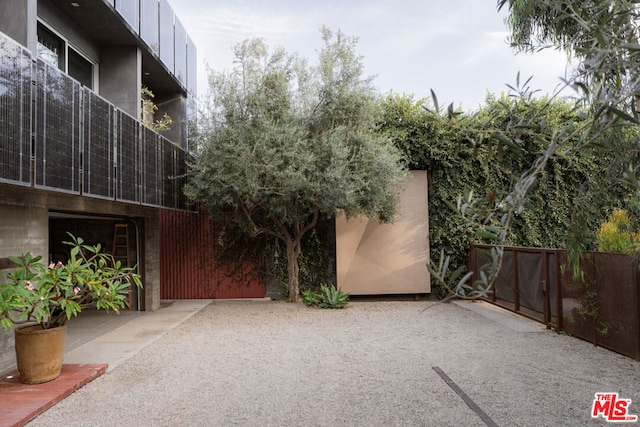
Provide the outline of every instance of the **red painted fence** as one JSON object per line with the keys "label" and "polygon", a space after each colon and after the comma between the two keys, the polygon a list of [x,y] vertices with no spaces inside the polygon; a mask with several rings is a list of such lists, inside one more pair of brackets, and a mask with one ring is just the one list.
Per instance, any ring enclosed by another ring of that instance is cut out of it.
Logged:
{"label": "red painted fence", "polygon": [[216,268],[215,255],[219,233],[207,214],[160,209],[160,255],[161,299],[220,299],[243,298],[263,298],[266,293],[266,285],[249,273],[252,266],[248,265],[231,276],[230,272],[232,268]]}

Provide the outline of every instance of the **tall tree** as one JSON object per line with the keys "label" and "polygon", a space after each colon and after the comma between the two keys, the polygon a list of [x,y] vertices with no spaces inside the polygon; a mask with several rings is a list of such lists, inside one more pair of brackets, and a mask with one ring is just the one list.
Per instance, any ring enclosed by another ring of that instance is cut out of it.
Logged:
{"label": "tall tree", "polygon": [[563,49],[572,57],[580,61],[580,65],[570,83],[579,85],[582,90],[589,89],[584,100],[598,107],[603,103],[611,100],[625,90],[627,97],[623,96],[619,101],[634,101],[638,98],[629,93],[629,89],[636,90],[638,75],[638,23],[639,11],[636,2],[632,0],[591,0],[587,1],[555,0],[498,0],[498,9],[507,8],[509,13],[506,21],[511,33],[510,39],[512,47],[519,52],[531,52],[550,47]]}
{"label": "tall tree", "polygon": [[568,0],[497,0],[498,11],[506,7],[509,13],[506,22],[511,32],[510,40],[512,47],[519,51],[534,51],[545,47],[560,48],[578,57],[590,56],[597,44],[608,45],[607,39],[615,40],[624,39],[630,41],[636,38],[632,20],[636,12],[634,2],[626,0],[591,0],[579,2]]}
{"label": "tall tree", "polygon": [[315,67],[281,49],[272,51],[259,39],[247,40],[235,47],[235,66],[232,71],[209,74],[210,98],[205,116],[200,119],[199,150],[186,191],[187,195],[212,211],[227,213],[250,237],[265,234],[281,239],[286,247],[290,302],[299,299],[298,259],[302,251],[301,238],[316,225],[320,217],[331,218],[343,213],[349,217],[364,215],[387,223],[395,216],[398,192],[405,175],[399,151],[385,138],[375,131],[378,104],[370,79],[363,78],[362,58],[355,53],[356,39],[322,28],[323,47],[319,52],[319,62]]}
{"label": "tall tree", "polygon": [[[615,135],[610,129],[637,126],[640,107],[640,74],[638,70],[640,54],[638,18],[640,17],[636,0],[592,0],[580,2],[565,0],[498,0],[498,10],[507,6],[509,14],[506,21],[511,33],[510,41],[516,51],[533,51],[548,47],[564,49],[579,65],[567,83],[577,90],[578,105],[586,110],[586,125],[580,133],[582,143],[572,146],[572,155],[578,155],[583,151],[594,147],[593,142],[602,135]],[[619,139],[603,138],[607,156],[626,160],[622,162],[614,162],[616,169],[611,170],[611,181],[622,178],[636,187],[636,178],[624,177],[625,171],[637,169],[632,163],[637,162],[635,146],[621,143]],[[581,228],[578,220],[574,229],[579,234],[573,236],[573,244],[569,245],[575,265],[583,247],[580,242]],[[558,139],[558,146],[563,152],[563,141]],[[556,154],[553,150],[548,156]]]}

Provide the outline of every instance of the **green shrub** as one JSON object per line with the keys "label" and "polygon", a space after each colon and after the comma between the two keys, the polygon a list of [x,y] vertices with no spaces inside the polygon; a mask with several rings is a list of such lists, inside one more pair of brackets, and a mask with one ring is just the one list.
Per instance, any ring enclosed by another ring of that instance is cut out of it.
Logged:
{"label": "green shrub", "polygon": [[634,231],[629,217],[626,211],[621,209],[615,209],[607,221],[602,224],[598,231],[597,236],[600,251],[632,254],[638,251],[640,242],[640,233]]}
{"label": "green shrub", "polygon": [[320,289],[320,293],[316,293],[310,290],[303,291],[303,301],[308,306],[316,306],[322,308],[344,308],[348,303],[349,295],[338,288],[333,286],[329,287],[325,285],[321,285]]}

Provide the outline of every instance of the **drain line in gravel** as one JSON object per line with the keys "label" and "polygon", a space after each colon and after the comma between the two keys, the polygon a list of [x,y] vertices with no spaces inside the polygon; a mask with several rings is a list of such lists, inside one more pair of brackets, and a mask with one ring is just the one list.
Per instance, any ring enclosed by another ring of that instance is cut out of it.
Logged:
{"label": "drain line in gravel", "polygon": [[477,404],[449,377],[439,368],[439,367],[435,366],[431,368],[449,385],[452,390],[456,392],[469,407],[471,409],[476,413],[487,426],[492,427],[499,427]]}

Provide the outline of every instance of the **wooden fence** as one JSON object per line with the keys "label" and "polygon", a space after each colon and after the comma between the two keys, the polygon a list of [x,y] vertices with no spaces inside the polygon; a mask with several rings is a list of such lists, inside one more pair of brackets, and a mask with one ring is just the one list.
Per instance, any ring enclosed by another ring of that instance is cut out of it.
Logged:
{"label": "wooden fence", "polygon": [[160,249],[161,299],[204,299],[263,298],[266,293],[266,287],[253,273],[255,264],[247,263],[239,267],[229,265],[220,268],[215,261],[216,251],[218,247],[219,231],[205,212],[199,213],[160,209]]}

